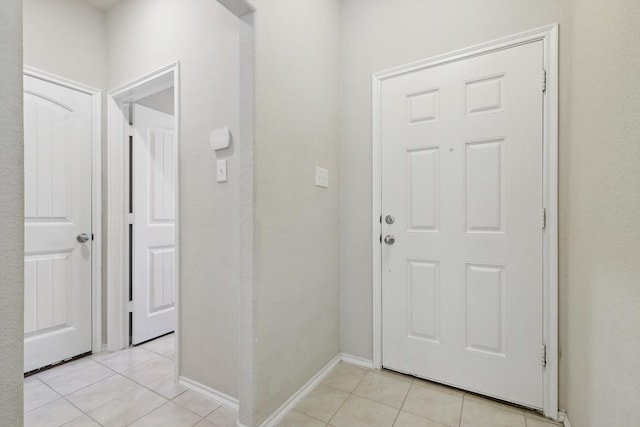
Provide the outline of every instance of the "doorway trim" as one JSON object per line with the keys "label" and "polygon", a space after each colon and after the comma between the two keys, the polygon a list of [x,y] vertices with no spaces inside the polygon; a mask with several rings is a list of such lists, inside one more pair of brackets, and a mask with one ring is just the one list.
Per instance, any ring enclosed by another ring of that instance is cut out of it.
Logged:
{"label": "doorway trim", "polygon": [[543,236],[543,340],[547,350],[546,366],[543,372],[543,409],[545,416],[558,420],[558,23],[546,26],[473,46],[423,60],[377,72],[372,75],[372,233],[371,237],[373,274],[372,284],[373,342],[373,368],[378,369],[382,368],[382,250],[380,241],[382,209],[381,200],[382,177],[381,170],[381,128],[382,120],[381,98],[382,82],[386,79],[417,70],[429,68],[484,54],[538,41],[543,41],[543,61],[546,72],[546,89],[543,101],[543,205],[546,209],[546,226]]}
{"label": "doorway trim", "polygon": [[[128,183],[128,152],[125,148],[129,133],[129,123],[124,121],[118,103],[130,96],[143,85],[173,72],[175,134],[178,153],[177,158],[177,174],[179,184],[180,167],[180,89],[179,85],[180,77],[179,62],[176,61],[108,92],[107,100],[108,106],[107,177],[108,226],[107,235],[107,322],[107,351],[116,351],[128,346],[129,318],[128,283],[127,278],[129,270],[127,260],[129,239],[124,236],[128,229],[129,221],[126,200],[129,196]],[[175,233],[176,239],[175,256],[177,261],[174,271],[174,282],[176,287],[175,302],[176,318],[175,333],[178,337],[180,325],[179,307],[180,289],[179,277],[180,259],[179,224],[179,185],[175,189],[176,208],[175,215]],[[136,97],[141,98],[163,88],[159,87],[148,93],[137,92]],[[176,346],[175,366],[179,367],[179,346]]]}
{"label": "doorway trim", "polygon": [[102,226],[101,153],[102,131],[101,121],[102,117],[102,90],[42,70],[28,65],[23,65],[23,75],[32,77],[81,92],[91,96],[91,127],[92,131],[91,150],[92,161],[91,170],[91,195],[91,231],[93,235],[91,269],[92,311],[92,353],[102,352]]}

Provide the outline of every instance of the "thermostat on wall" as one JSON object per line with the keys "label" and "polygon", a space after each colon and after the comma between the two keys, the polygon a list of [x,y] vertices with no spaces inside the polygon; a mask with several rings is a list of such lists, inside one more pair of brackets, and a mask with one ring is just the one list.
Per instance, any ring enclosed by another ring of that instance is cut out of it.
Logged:
{"label": "thermostat on wall", "polygon": [[230,133],[229,128],[225,127],[223,128],[216,129],[211,132],[210,140],[210,144],[212,149],[217,150],[228,148],[230,144]]}

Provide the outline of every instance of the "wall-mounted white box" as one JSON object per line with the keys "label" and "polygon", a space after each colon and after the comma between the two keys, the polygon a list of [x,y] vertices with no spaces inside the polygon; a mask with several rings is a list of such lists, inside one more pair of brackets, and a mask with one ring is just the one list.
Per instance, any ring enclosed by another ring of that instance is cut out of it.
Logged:
{"label": "wall-mounted white box", "polygon": [[218,150],[228,148],[230,145],[230,140],[231,138],[229,129],[226,127],[222,128],[216,129],[211,132],[210,139],[210,145],[213,150]]}

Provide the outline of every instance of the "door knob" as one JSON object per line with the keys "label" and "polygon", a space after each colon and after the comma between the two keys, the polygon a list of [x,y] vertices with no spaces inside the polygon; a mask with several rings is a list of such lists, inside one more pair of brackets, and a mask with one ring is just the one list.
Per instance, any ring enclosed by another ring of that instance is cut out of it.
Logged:
{"label": "door knob", "polygon": [[83,243],[88,241],[90,238],[90,236],[85,233],[80,233],[82,234],[77,235],[77,240],[79,243]]}
{"label": "door knob", "polygon": [[394,223],[395,219],[392,215],[386,215],[385,220],[386,223],[388,224],[392,224]]}
{"label": "door knob", "polygon": [[384,242],[389,245],[391,245],[395,243],[395,237],[392,235],[388,235],[384,237]]}

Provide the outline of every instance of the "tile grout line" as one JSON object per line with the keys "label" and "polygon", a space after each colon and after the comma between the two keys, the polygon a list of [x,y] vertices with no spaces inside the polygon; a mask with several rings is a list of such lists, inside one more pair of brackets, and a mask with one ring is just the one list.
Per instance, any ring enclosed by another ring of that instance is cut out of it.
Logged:
{"label": "tile grout line", "polygon": [[396,423],[398,418],[401,411],[402,410],[398,410],[394,419],[393,424],[392,422],[391,427],[394,427]]}
{"label": "tile grout line", "polygon": [[132,421],[126,424],[126,426],[129,426],[136,422],[142,418],[148,415],[152,412],[160,408],[169,402],[164,402],[159,406],[150,410]]}
{"label": "tile grout line", "polygon": [[[30,409],[24,413],[25,415],[42,408],[56,401],[62,400],[67,403],[80,412],[78,416],[66,421],[63,425],[85,416],[102,426],[101,423],[70,400],[68,396],[96,385],[113,378],[118,377],[130,381],[134,384],[151,392],[157,395],[165,401],[158,407],[153,409],[136,419],[132,423],[170,402],[172,402],[181,408],[201,418],[198,422],[205,418],[182,406],[172,400],[183,394],[186,390],[182,391],[172,398],[168,398],[153,390],[132,378],[126,376],[102,362],[111,360],[123,352],[135,349],[137,347],[128,347],[128,348],[117,351],[105,359],[99,360],[94,359],[93,355],[88,355],[85,357],[77,360],[84,360],[87,366],[82,366],[72,369],[68,372],[52,376],[49,381],[55,380],[67,375],[73,374],[83,370],[94,364],[108,370],[112,373],[106,377],[66,394],[63,394],[54,389],[49,383],[38,375],[33,376],[34,380],[54,393],[56,397],[50,401]],[[137,367],[158,357],[162,357],[167,360],[173,360],[164,354],[142,347],[140,347],[154,355],[154,358],[149,359],[137,364],[127,367],[124,371]],[[103,407],[122,396],[118,396],[92,409],[93,410]],[[209,412],[208,416],[218,408]],[[55,370],[56,366],[50,369]],[[157,379],[163,377],[160,375]]]}
{"label": "tile grout line", "polygon": [[[330,419],[326,424],[331,426],[331,423],[337,414],[342,408],[350,397],[354,396],[358,397],[359,396],[353,394],[353,390],[354,392],[362,382],[367,374],[370,372],[370,369],[359,368],[357,369],[362,369],[366,372],[365,373],[351,392],[348,392],[349,396],[345,399]],[[354,365],[346,364],[349,366],[353,366]],[[345,362],[340,362],[343,363]]]}
{"label": "tile grout line", "polygon": [[[436,420],[432,418],[417,414],[413,412],[407,410],[403,411],[419,418],[434,422],[440,424],[444,426],[445,424],[440,421]],[[453,394],[444,391],[438,390],[434,390],[445,394]],[[430,387],[422,385],[419,383],[417,383],[418,388],[419,387],[425,387],[429,388]],[[416,384],[416,380],[412,380],[412,387],[415,383]],[[456,427],[460,427],[461,419],[458,423],[458,426],[453,426]],[[419,381],[426,381],[421,379],[417,378],[415,378]],[[463,399],[464,395],[459,396]],[[462,413],[462,409],[460,413],[461,415]],[[408,397],[408,392],[407,395]],[[406,402],[406,397],[405,400]],[[403,405],[404,407],[404,402]]]}
{"label": "tile grout line", "polygon": [[[34,408],[26,413],[29,413],[35,410],[43,407],[57,400],[62,399],[81,412],[81,415],[70,420],[65,423],[65,424],[75,420],[85,415],[97,423],[102,426],[98,421],[94,419],[86,412],[69,400],[68,400],[66,396],[59,393],[46,383],[39,378],[37,378],[39,381],[59,396],[59,397],[45,404],[41,405],[36,408]],[[87,386],[77,391],[79,391],[90,386]],[[105,380],[109,378],[114,376],[109,376]],[[104,381],[104,380],[100,380],[99,382]],[[72,392],[71,394],[76,393]],[[93,383],[96,384],[98,383]]]}
{"label": "tile grout line", "polygon": [[325,423],[326,426],[328,426],[330,422],[344,404],[348,398],[351,394],[351,393],[322,382],[320,382],[309,394],[309,395],[315,391],[320,384],[324,386],[340,392],[345,393],[348,395],[345,399],[331,416],[329,421],[324,421],[305,412],[298,410],[294,407],[289,411],[293,411],[297,412],[321,422]]}
{"label": "tile grout line", "polygon": [[98,425],[102,427],[103,426],[99,421],[94,419],[93,417],[86,412],[81,409],[71,402],[64,397],[63,397],[65,400],[80,411],[82,415],[72,419],[73,420],[68,421],[60,426],[61,427],[84,416],[86,416],[90,419],[98,424]]}
{"label": "tile grout line", "polygon": [[339,411],[340,411],[347,401],[352,395],[352,393],[349,393],[349,394],[333,414],[329,420],[326,424],[329,425],[331,425],[331,423]]}
{"label": "tile grout line", "polygon": [[[166,400],[167,401],[171,401],[153,390],[150,389],[144,385],[139,383],[133,379],[132,379],[121,374],[106,366],[104,367],[111,370],[115,373],[114,374],[104,379],[68,394],[69,395],[88,388],[102,382],[114,377],[114,376],[118,376],[128,380],[141,387],[146,389],[151,392]],[[120,395],[92,409],[91,411],[101,408],[111,403],[124,395],[129,393],[134,390],[131,390]],[[66,398],[66,396],[62,396],[65,400],[75,407],[90,418],[95,421],[100,425],[102,425],[99,421],[95,420],[89,413],[84,411],[78,407]],[[165,402],[159,406],[162,406],[167,403]],[[147,413],[142,416],[148,415]],[[152,411],[156,409],[155,407]],[[134,423],[137,419],[133,421]]]}
{"label": "tile grout line", "polygon": [[459,415],[458,427],[461,427],[462,423],[462,416],[466,399],[465,400],[465,396],[463,393],[461,407]]}
{"label": "tile grout line", "polygon": [[[293,408],[289,411],[297,412],[307,417],[311,418],[315,420],[323,423],[327,426],[329,422],[325,421],[306,413],[295,409],[296,408]],[[333,415],[332,416],[333,418]]]}
{"label": "tile grout line", "polygon": [[59,397],[50,401],[31,409],[28,411],[24,412],[24,415],[49,404],[56,400],[59,400],[59,398],[64,398],[64,396],[59,393],[51,387],[48,384],[36,377],[37,380],[46,387],[57,395]]}
{"label": "tile grout line", "polygon": [[[89,415],[89,414],[80,408],[68,399],[66,395],[61,397],[66,401],[74,407],[78,409],[80,412],[88,417],[99,425],[102,426],[102,424]],[[97,382],[88,386],[78,390],[71,393],[69,393],[69,395],[81,390],[83,390],[89,387],[98,383],[106,380],[113,377],[113,375],[109,377],[108,377],[103,380]],[[75,420],[81,417],[82,415],[80,416],[75,418],[67,422],[67,423]]]}
{"label": "tile grout line", "polygon": [[[191,390],[186,389],[188,390],[183,391],[173,398],[168,401],[171,402],[181,407],[198,416],[200,416],[200,415],[192,411],[188,408],[184,406],[179,403],[174,401],[175,399]],[[210,411],[204,416],[202,417],[203,419],[207,417],[225,405],[220,404],[220,403],[208,398],[205,396],[198,394],[198,396],[200,396],[218,405],[217,407]],[[194,393],[198,393],[196,392],[194,391]]]}
{"label": "tile grout line", "polygon": [[410,384],[409,388],[406,393],[400,406],[400,411],[402,411],[402,410],[410,392],[413,386],[413,380]]}

